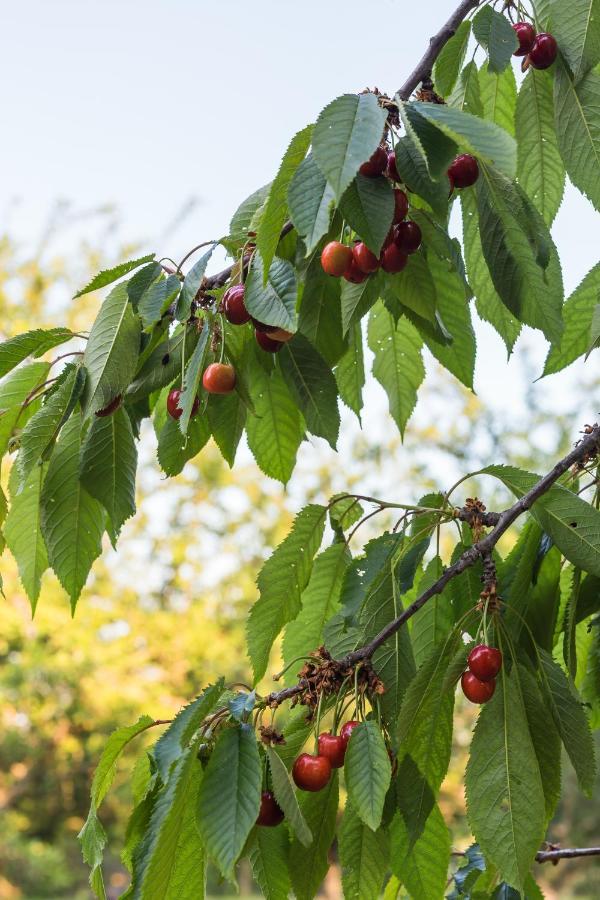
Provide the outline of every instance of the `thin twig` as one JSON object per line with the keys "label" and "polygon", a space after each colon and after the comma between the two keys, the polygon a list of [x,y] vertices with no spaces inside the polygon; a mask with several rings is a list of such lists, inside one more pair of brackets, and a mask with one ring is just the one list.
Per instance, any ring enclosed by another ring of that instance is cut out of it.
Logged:
{"label": "thin twig", "polygon": [[562,859],[570,859],[575,858],[600,856],[600,847],[590,847],[588,848],[575,848],[555,849],[544,851],[539,851],[536,855],[536,861],[539,863],[552,862],[556,862]]}

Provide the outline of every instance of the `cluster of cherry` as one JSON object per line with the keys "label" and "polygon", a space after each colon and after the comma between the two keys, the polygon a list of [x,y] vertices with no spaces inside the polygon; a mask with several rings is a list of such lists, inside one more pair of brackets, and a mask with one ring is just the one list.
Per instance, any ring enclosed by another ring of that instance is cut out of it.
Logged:
{"label": "cluster of cherry", "polygon": [[473,703],[482,704],[490,700],[494,693],[496,684],[495,680],[502,666],[502,652],[498,649],[482,644],[473,648],[468,657],[468,668],[461,677],[461,685],[464,695]]}
{"label": "cluster of cherry", "polygon": [[520,45],[513,55],[517,57],[525,57],[524,69],[530,65],[536,69],[545,69],[550,67],[556,59],[558,51],[557,41],[552,34],[544,32],[537,33],[533,24],[521,21],[513,25]]}

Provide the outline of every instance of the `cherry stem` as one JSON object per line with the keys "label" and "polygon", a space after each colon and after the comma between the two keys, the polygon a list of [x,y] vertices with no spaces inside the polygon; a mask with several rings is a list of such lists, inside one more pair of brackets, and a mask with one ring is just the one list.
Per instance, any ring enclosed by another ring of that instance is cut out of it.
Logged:
{"label": "cherry stem", "polygon": [[318,660],[318,657],[314,655],[309,654],[305,655],[299,656],[290,661],[280,672],[273,676],[273,681],[279,681],[281,678],[292,666],[301,661],[314,660],[312,661]]}
{"label": "cherry stem", "polygon": [[323,695],[323,691],[319,695],[317,710],[315,729],[315,755],[318,755],[318,740],[320,724]]}

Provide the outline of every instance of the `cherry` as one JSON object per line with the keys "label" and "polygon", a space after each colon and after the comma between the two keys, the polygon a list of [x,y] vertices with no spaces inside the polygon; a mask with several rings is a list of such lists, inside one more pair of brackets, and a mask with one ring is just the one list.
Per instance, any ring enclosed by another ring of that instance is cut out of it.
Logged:
{"label": "cherry", "polygon": [[386,168],[388,163],[388,154],[384,147],[379,146],[368,160],[366,161],[360,166],[359,171],[363,176],[372,177],[376,177],[382,174]]}
{"label": "cherry", "polygon": [[519,43],[519,48],[512,54],[516,57],[522,57],[527,55],[532,49],[536,36],[536,32],[534,26],[529,23],[520,21],[512,26],[517,36]]}
{"label": "cherry", "polygon": [[352,249],[353,262],[360,271],[365,274],[369,274],[376,271],[379,267],[379,260],[363,242],[357,242]]}
{"label": "cherry", "polygon": [[95,413],[96,417],[107,417],[111,415],[121,406],[122,400],[122,395],[119,394],[111,400],[109,404],[105,407]]}
{"label": "cherry", "polygon": [[352,260],[352,249],[338,241],[332,241],[325,245],[322,251],[321,258],[321,264],[324,271],[328,274],[337,277],[341,277],[345,272]]}
{"label": "cherry", "polygon": [[486,645],[477,645],[470,653],[468,657],[468,665],[469,669],[480,681],[485,682],[493,680],[498,674],[502,666],[502,654],[500,650]]}
{"label": "cherry", "polygon": [[399,223],[396,227],[394,243],[403,253],[411,254],[417,251],[421,245],[422,235],[419,225],[415,222],[410,220]]}
{"label": "cherry", "polygon": [[229,394],[234,390],[236,382],[236,374],[233,366],[221,363],[213,363],[207,367],[203,374],[203,386],[209,394]]}
{"label": "cherry", "polygon": [[397,224],[404,220],[408,212],[409,205],[406,193],[400,189],[396,189],[394,192],[395,208],[393,222]]}
{"label": "cherry", "polygon": [[385,172],[386,176],[390,179],[395,182],[402,182],[398,172],[397,168],[395,152],[390,150],[387,155],[387,164]]}
{"label": "cherry", "polygon": [[302,753],[295,761],[292,770],[292,775],[295,783],[301,790],[313,792],[318,792],[327,785],[331,775],[331,763],[327,757],[319,755],[315,756],[307,753]]}
{"label": "cherry", "polygon": [[490,700],[494,693],[495,689],[495,680],[485,682],[480,680],[470,671],[465,671],[461,678],[461,685],[464,695],[473,703],[482,704]]}
{"label": "cherry", "polygon": [[324,733],[318,736],[318,747],[319,755],[327,758],[330,762],[332,768],[339,768],[343,767],[346,748],[346,743],[341,735],[334,735],[330,733]]}
{"label": "cherry", "polygon": [[259,813],[256,821],[256,825],[268,827],[275,827],[283,821],[284,817],[284,813],[279,806],[274,796],[271,791],[263,791],[261,795],[261,800]]}
{"label": "cherry", "polygon": [[238,284],[229,288],[225,293],[223,297],[223,308],[225,316],[230,323],[236,325],[242,325],[247,323],[251,318],[245,306],[244,299],[245,288],[243,284]]}
{"label": "cherry", "polygon": [[344,279],[352,283],[358,284],[364,282],[368,276],[368,275],[359,268],[353,256],[351,263],[347,268],[343,275]]}
{"label": "cherry", "polygon": [[283,342],[273,339],[265,332],[257,328],[255,331],[255,339],[262,350],[272,353],[278,353],[283,347]]}
{"label": "cherry", "polygon": [[472,186],[477,180],[479,176],[479,167],[476,159],[472,156],[468,154],[462,154],[455,158],[448,170],[447,173],[452,188],[466,188]]}
{"label": "cherry", "polygon": [[400,272],[406,267],[408,260],[408,255],[394,243],[392,243],[384,249],[381,258],[381,266],[384,271],[390,274],[395,274]]}
{"label": "cherry", "polygon": [[344,741],[346,748],[350,738],[353,731],[361,723],[355,720],[351,720],[343,725],[340,731],[340,735]]}
{"label": "cherry", "polygon": [[[167,398],[167,410],[172,419],[178,420],[183,415],[183,410],[179,408],[179,400],[182,392],[178,389],[172,389]],[[194,416],[198,411],[200,403],[199,398],[196,397],[193,404],[192,411],[192,416]]]}
{"label": "cherry", "polygon": [[556,59],[558,50],[556,39],[550,33],[539,33],[536,37],[532,48],[529,54],[529,60],[532,66],[536,69],[545,69],[550,67]]}

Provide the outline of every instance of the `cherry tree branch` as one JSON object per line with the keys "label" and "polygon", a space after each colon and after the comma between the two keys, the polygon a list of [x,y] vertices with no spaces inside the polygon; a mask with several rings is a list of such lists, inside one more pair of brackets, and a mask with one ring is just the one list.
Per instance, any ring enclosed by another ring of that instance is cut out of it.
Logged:
{"label": "cherry tree branch", "polygon": [[600,856],[600,847],[591,847],[587,848],[568,848],[562,849],[558,848],[544,851],[539,851],[536,855],[536,861],[539,863],[552,862],[556,864],[559,860],[586,857],[591,857]]}

